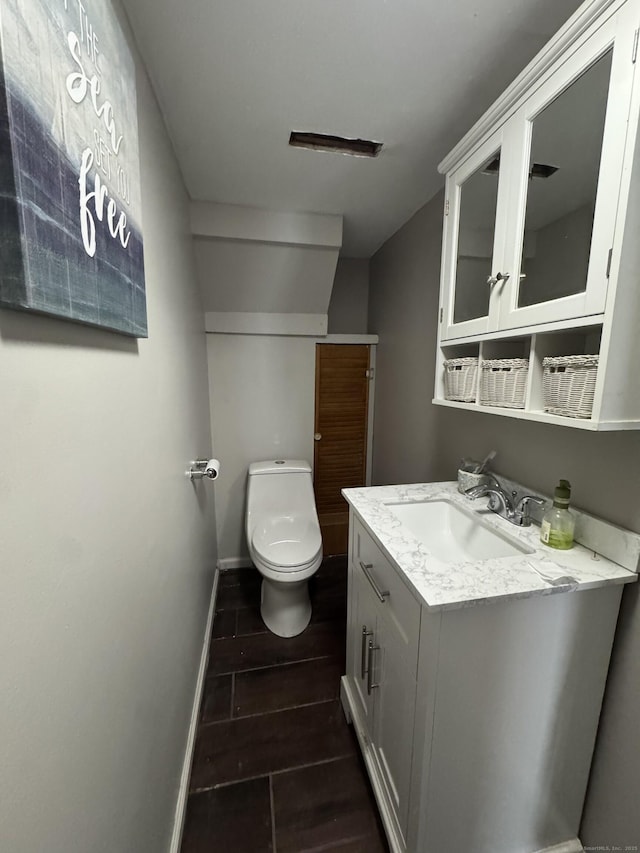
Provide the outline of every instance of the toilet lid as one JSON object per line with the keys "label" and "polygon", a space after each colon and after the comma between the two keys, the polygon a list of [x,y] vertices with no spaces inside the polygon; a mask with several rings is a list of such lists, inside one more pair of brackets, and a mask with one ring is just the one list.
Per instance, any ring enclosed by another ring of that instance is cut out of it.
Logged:
{"label": "toilet lid", "polygon": [[256,526],[252,539],[252,544],[258,554],[275,568],[285,570],[304,565],[312,561],[321,549],[322,541],[319,526],[315,519],[303,519],[299,517],[286,517],[272,520],[265,524]]}

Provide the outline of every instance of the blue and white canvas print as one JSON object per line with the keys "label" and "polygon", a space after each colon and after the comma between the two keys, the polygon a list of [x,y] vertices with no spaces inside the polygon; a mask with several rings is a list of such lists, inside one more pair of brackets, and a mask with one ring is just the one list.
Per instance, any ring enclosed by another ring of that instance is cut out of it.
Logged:
{"label": "blue and white canvas print", "polygon": [[140,337],[147,335],[135,78],[135,65],[109,0],[0,0],[0,305],[36,311]]}

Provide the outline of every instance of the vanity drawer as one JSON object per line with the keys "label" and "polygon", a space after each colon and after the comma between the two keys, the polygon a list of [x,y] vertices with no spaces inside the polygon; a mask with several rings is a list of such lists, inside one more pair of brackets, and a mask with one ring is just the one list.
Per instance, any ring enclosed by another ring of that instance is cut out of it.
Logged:
{"label": "vanity drawer", "polygon": [[[421,606],[402,579],[400,573],[389,561],[357,518],[354,518],[352,551],[353,570],[364,576],[374,596],[379,601],[379,612],[396,632],[406,647],[406,661],[409,666],[414,666],[417,658],[420,624]],[[378,594],[389,593],[381,598]]]}

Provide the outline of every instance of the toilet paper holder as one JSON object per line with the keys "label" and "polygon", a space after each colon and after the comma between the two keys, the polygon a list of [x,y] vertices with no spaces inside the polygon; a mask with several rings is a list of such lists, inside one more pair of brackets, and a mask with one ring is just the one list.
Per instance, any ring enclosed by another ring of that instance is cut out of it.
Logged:
{"label": "toilet paper holder", "polygon": [[219,460],[211,458],[213,459],[195,460],[191,461],[188,473],[190,480],[207,478],[214,480],[218,477],[220,466]]}

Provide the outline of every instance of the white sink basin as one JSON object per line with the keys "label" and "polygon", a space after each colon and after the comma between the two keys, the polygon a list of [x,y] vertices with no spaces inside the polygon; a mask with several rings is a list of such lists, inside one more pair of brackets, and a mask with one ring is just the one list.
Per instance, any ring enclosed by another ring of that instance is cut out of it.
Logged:
{"label": "white sink basin", "polygon": [[423,543],[434,557],[446,562],[479,561],[534,553],[533,549],[483,523],[475,512],[467,510],[448,500],[430,500],[418,502],[386,504],[391,512],[396,516],[415,538]]}

